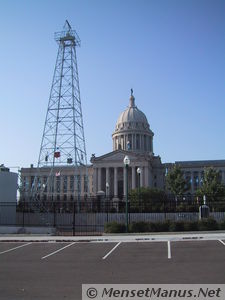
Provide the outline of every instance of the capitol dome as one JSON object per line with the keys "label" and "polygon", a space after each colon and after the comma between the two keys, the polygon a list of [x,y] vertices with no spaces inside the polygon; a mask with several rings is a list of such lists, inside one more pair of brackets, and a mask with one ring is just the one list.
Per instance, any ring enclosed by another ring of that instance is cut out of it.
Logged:
{"label": "capitol dome", "polygon": [[131,94],[130,101],[129,105],[126,110],[121,113],[117,121],[115,131],[128,127],[141,127],[145,129],[150,127],[149,126],[149,125],[146,117],[144,113],[138,109],[136,105],[135,104],[135,99],[133,95],[134,94]]}
{"label": "capitol dome", "polygon": [[121,113],[116,123],[115,131],[112,136],[113,138],[113,150],[123,149],[124,150],[129,150],[137,152],[145,152],[152,153],[153,149],[152,140],[154,135],[150,128],[148,121],[144,113],[140,110],[139,110],[135,104],[135,99],[133,95],[133,90],[131,90],[131,94],[129,102],[129,105],[126,110]]}

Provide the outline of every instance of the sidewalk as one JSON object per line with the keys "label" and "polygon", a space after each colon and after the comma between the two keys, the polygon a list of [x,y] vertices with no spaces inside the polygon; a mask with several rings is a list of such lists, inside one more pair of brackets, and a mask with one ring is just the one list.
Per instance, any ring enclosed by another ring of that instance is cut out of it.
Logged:
{"label": "sidewalk", "polygon": [[219,232],[205,232],[173,233],[164,233],[134,234],[114,234],[99,236],[63,236],[41,235],[8,235],[0,235],[0,242],[144,242],[153,241],[151,242],[168,241],[174,241],[197,240],[225,240],[225,232]]}

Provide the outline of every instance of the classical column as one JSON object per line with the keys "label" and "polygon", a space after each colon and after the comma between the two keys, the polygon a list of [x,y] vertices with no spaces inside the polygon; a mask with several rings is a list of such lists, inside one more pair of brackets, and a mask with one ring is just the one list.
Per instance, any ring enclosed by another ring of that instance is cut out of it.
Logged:
{"label": "classical column", "polygon": [[140,134],[140,150],[143,151],[143,136],[144,135]]}
{"label": "classical column", "polygon": [[102,190],[101,189],[101,168],[98,168],[98,191]]}
{"label": "classical column", "polygon": [[124,134],[124,150],[127,150],[127,135]]}
{"label": "classical column", "polygon": [[150,149],[150,150],[153,154],[153,137],[148,138],[150,139],[150,145],[149,143]]}
{"label": "classical column", "polygon": [[114,198],[118,198],[118,180],[117,175],[119,174],[117,172],[118,170],[116,166],[114,169]]}
{"label": "classical column", "polygon": [[132,167],[132,189],[135,189],[136,187],[136,168],[134,167]]}
{"label": "classical column", "polygon": [[95,196],[97,192],[97,185],[98,187],[97,183],[98,185],[97,181],[98,177],[97,179],[97,170],[99,169],[95,168],[94,167],[93,178],[93,191]]}
{"label": "classical column", "polygon": [[145,187],[149,187],[149,168],[147,167],[144,168],[145,178]]}

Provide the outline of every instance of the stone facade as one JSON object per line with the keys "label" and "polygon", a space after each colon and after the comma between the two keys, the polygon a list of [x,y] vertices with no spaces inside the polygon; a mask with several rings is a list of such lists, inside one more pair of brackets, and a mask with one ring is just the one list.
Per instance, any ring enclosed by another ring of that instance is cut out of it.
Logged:
{"label": "stone facade", "polygon": [[[29,168],[21,168],[21,199],[27,201],[32,199],[33,188],[35,177],[38,182],[37,184],[39,191],[40,196],[43,200],[66,201],[70,201],[76,199],[79,189],[81,197],[89,195],[93,195],[93,169],[90,165],[87,169],[83,167],[76,168],[69,166],[60,167],[55,167],[53,174],[49,167],[44,167],[37,169],[32,166]],[[78,181],[78,175],[81,178]],[[80,182],[80,186],[78,186],[78,182]],[[88,175],[88,180],[85,179]]]}

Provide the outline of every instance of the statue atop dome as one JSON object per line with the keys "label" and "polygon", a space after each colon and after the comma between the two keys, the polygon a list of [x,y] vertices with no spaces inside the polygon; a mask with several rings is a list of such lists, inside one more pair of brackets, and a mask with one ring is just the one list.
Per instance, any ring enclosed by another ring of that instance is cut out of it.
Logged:
{"label": "statue atop dome", "polygon": [[130,102],[129,107],[135,107],[135,99],[133,95],[133,90],[131,87],[131,91]]}

